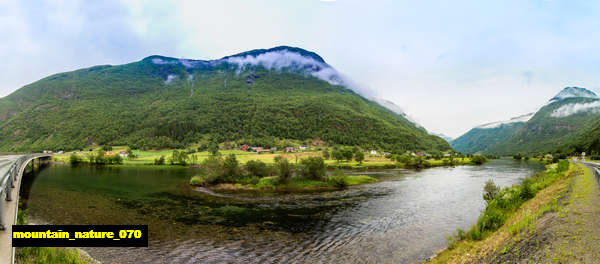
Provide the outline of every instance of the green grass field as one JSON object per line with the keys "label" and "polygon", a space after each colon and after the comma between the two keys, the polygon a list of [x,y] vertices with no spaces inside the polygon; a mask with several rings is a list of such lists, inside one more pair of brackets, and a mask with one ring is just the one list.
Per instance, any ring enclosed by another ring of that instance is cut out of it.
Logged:
{"label": "green grass field", "polygon": [[[267,164],[273,164],[276,156],[284,156],[293,164],[299,163],[301,159],[308,157],[322,156],[321,151],[314,150],[310,150],[303,152],[287,153],[280,151],[273,153],[259,153],[237,150],[222,150],[219,152],[223,155],[235,154],[240,164],[244,164],[251,160],[259,160]],[[324,161],[331,168],[353,169],[382,168],[389,168],[404,167],[404,164],[395,162],[380,155],[365,155],[365,160],[361,163],[354,161],[338,161],[331,159]],[[124,158],[123,165],[150,165],[154,163],[154,160],[164,156],[167,161],[174,150],[160,150],[152,151],[134,150],[133,152],[137,157],[133,159]],[[53,160],[61,162],[68,162],[71,154],[75,153],[85,159],[86,155],[92,152],[87,151],[83,152],[69,152],[58,155],[54,155]],[[204,152],[197,152],[189,155],[194,155],[198,158],[195,164],[190,162],[190,165],[198,164],[212,154],[206,151]],[[455,165],[470,165],[472,161],[468,158],[454,158]],[[431,167],[444,166],[443,160],[427,159],[428,162]],[[127,146],[114,146],[112,153],[118,153],[127,149]],[[94,151],[98,150],[99,148],[94,149]]]}

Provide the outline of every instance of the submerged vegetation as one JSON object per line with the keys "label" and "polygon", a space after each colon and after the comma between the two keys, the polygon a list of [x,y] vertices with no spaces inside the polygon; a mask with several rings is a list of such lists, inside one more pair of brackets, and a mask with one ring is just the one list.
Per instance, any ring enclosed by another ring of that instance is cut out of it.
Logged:
{"label": "submerged vegetation", "polygon": [[337,170],[331,175],[327,176],[327,166],[321,157],[309,157],[301,159],[299,164],[293,166],[285,157],[279,156],[276,157],[273,164],[267,164],[259,160],[253,160],[249,161],[244,165],[240,165],[235,155],[231,154],[225,157],[218,155],[213,155],[202,161],[199,167],[200,173],[190,179],[190,184],[200,186],[211,186],[220,185],[224,188],[229,189],[277,188],[309,188],[328,187],[343,188],[349,185],[374,182],[378,180],[367,176],[344,175],[341,171]]}
{"label": "submerged vegetation", "polygon": [[[19,248],[16,248],[15,259],[16,263],[25,263],[48,264],[56,263],[75,264],[85,264],[89,263],[88,258],[80,255],[78,249],[48,247],[23,247]],[[27,225],[27,214],[26,210],[18,210],[17,219],[17,225]],[[22,207],[21,203],[19,207]]]}

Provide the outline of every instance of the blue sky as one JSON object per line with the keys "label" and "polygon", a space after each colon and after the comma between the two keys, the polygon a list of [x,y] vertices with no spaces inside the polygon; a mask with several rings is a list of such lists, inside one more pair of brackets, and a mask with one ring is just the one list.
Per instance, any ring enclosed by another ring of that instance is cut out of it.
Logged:
{"label": "blue sky", "polygon": [[596,91],[600,90],[600,1],[526,1],[362,1],[344,0],[330,1],[308,0],[286,1],[274,0],[204,1],[31,1],[0,0],[0,56],[4,62],[0,66],[0,96],[4,96],[27,84],[54,73],[102,64],[121,64],[139,60],[153,54],[198,59],[213,59],[252,49],[285,45],[298,46],[318,53],[330,64],[353,80],[374,90],[379,97],[392,101],[429,130],[457,136],[474,126],[534,111],[566,86],[581,86]]}

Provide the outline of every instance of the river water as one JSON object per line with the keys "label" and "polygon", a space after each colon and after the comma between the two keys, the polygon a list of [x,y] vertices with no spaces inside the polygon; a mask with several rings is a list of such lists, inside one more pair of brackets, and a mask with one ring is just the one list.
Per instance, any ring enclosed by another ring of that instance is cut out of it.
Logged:
{"label": "river water", "polygon": [[501,186],[510,186],[543,169],[542,164],[501,159],[492,161],[480,166],[462,166],[451,168],[432,168],[419,171],[400,169],[361,173],[380,178],[378,183],[355,186],[340,191],[287,194],[283,193],[216,193],[189,186],[186,182],[196,171],[186,168],[176,169],[93,167],[84,166],[73,168],[62,165],[52,165],[34,174],[25,177],[21,191],[30,222],[45,224],[148,224],[150,235],[149,248],[84,248],[91,256],[105,263],[416,263],[424,260],[446,246],[446,237],[457,228],[466,229],[474,223],[484,206],[482,191],[485,181],[492,179]]}

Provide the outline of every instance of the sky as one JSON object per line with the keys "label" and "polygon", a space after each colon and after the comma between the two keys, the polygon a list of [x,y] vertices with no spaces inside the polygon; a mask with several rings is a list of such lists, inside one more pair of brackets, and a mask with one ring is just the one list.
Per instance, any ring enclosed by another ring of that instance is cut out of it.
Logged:
{"label": "sky", "polygon": [[130,63],[151,55],[196,59],[215,59],[253,49],[286,45],[300,47],[317,53],[344,75],[374,91],[376,96],[393,102],[429,131],[457,137],[477,125],[502,120],[535,111],[566,86],[577,86],[600,92],[600,1],[554,0],[453,1],[275,0],[149,1],[134,0],[122,1],[33,1],[0,0],[0,85],[0,98],[24,86],[51,74],[97,65]]}

